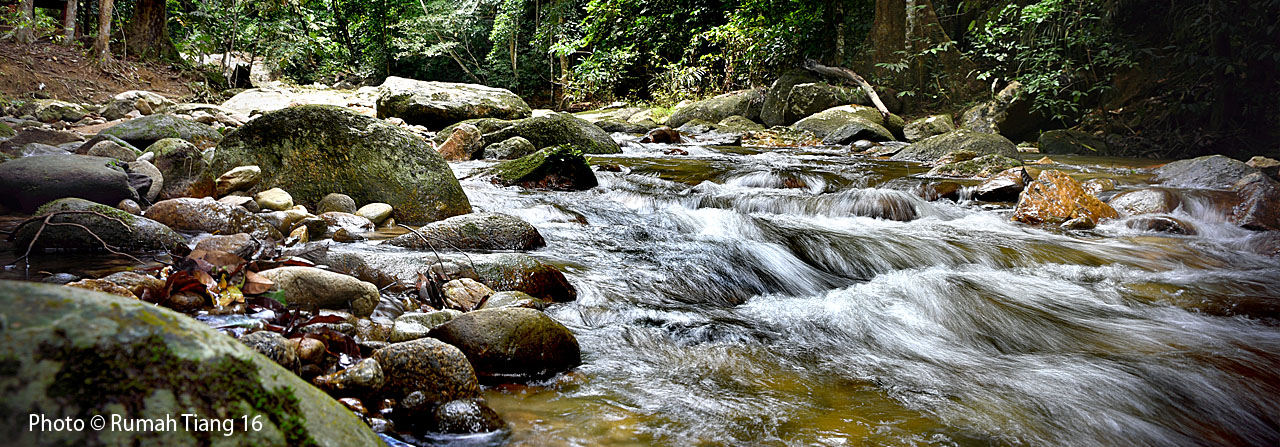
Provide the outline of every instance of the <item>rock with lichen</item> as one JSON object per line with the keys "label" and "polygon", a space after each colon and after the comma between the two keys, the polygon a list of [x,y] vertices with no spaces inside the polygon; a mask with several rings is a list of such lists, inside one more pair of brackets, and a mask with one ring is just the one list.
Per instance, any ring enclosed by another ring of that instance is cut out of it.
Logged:
{"label": "rock with lichen", "polygon": [[[34,242],[34,249],[50,248],[92,250],[104,250],[104,243],[119,251],[134,252],[170,250],[178,250],[185,245],[185,239],[167,226],[154,220],[139,216],[135,216],[115,208],[78,198],[65,198],[50,202],[36,210],[36,216],[21,223],[14,234],[15,250],[24,251]],[[46,216],[49,224],[45,224]]]}

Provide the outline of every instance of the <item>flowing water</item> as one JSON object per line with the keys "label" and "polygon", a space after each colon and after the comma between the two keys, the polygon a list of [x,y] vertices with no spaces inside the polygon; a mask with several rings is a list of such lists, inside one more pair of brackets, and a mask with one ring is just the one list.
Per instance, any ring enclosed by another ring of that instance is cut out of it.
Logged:
{"label": "flowing water", "polygon": [[[622,172],[598,172],[601,186],[585,192],[533,192],[463,180],[475,209],[515,214],[535,224],[549,244],[532,255],[561,267],[580,293],[577,301],[553,306],[547,312],[571,328],[582,345],[584,364],[574,372],[544,383],[489,389],[485,396],[512,426],[508,446],[782,445],[1083,445],[1280,445],[1280,265],[1255,250],[1266,236],[1225,224],[1211,201],[1192,194],[1174,215],[1197,226],[1198,236],[1172,236],[1134,231],[1117,221],[1084,233],[1037,228],[1010,222],[1008,207],[921,200],[912,192],[920,166],[851,157],[838,148],[770,149],[688,147],[690,156],[664,157],[660,147],[625,144],[625,154],[594,158],[593,163],[618,165]],[[1064,158],[1058,167],[1086,177],[1113,177],[1124,189],[1146,184],[1149,161]],[[461,176],[486,162],[454,165]]]}

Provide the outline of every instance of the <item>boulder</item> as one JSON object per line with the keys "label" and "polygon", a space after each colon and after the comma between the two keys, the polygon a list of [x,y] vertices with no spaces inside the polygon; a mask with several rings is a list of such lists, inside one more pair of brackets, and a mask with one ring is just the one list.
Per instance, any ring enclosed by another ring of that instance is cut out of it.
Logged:
{"label": "boulder", "polygon": [[436,148],[443,158],[448,161],[465,161],[473,159],[484,146],[483,135],[475,125],[463,123],[454,128],[447,140]]}
{"label": "boulder", "polygon": [[529,140],[519,136],[515,136],[499,142],[491,144],[483,149],[483,159],[493,159],[506,160],[519,158],[536,152],[537,148]]}
{"label": "boulder", "polygon": [[744,116],[738,115],[735,115],[722,119],[718,124],[719,128],[731,132],[735,132],[742,133],[754,131],[761,131],[766,130],[764,126]]}
{"label": "boulder", "polygon": [[[25,251],[39,230],[39,239],[35,241],[35,248],[47,248],[100,250],[104,241],[116,250],[136,252],[165,250],[178,251],[185,246],[185,239],[163,224],[144,217],[135,216],[109,206],[78,198],[63,198],[51,202],[39,208],[33,217],[20,225],[15,233],[14,250]],[[84,227],[57,225],[42,226],[45,215],[61,212],[50,219],[49,223],[71,223]],[[84,228],[89,229],[93,234],[86,233]]]}
{"label": "boulder", "polygon": [[374,358],[366,358],[347,368],[329,375],[317,377],[313,382],[319,387],[332,393],[358,395],[366,395],[378,392],[385,383],[385,376],[379,363]]}
{"label": "boulder", "polygon": [[75,132],[37,128],[26,128],[6,140],[0,142],[0,152],[16,157],[23,156],[21,149],[25,146],[32,143],[38,143],[53,146],[59,146],[70,143],[84,141],[84,138]]}
{"label": "boulder", "polygon": [[34,117],[39,121],[46,123],[54,123],[60,121],[75,122],[84,119],[87,115],[86,111],[79,105],[58,100],[50,99],[33,99],[25,103],[17,109],[17,116],[24,116],[29,115]]}
{"label": "boulder", "polygon": [[376,226],[381,224],[387,220],[391,215],[393,211],[393,207],[388,204],[382,203],[369,203],[354,212],[355,215],[366,218]]}
{"label": "boulder", "polygon": [[226,234],[247,233],[257,239],[264,241],[268,240],[277,241],[282,239],[281,232],[260,217],[251,213],[242,207],[233,206],[210,199],[179,198],[166,200],[156,203],[146,211],[145,216],[164,224],[176,230],[197,233]]}
{"label": "boulder", "polygon": [[788,101],[792,88],[798,84],[813,83],[820,81],[817,77],[808,71],[796,69],[784,73],[772,83],[765,93],[760,114],[760,122],[769,127],[790,125],[801,117],[796,117],[788,122],[786,115]]}
{"label": "boulder", "polygon": [[1009,139],[1021,141],[1049,121],[1042,113],[1032,111],[1032,102],[1019,82],[1013,80],[990,100],[976,105],[965,111],[961,117],[960,127],[966,129],[982,133],[1002,135]]}
{"label": "boulder", "polygon": [[[507,121],[491,120],[487,122],[473,122],[484,134],[484,145],[503,141],[516,136],[525,138],[538,148],[543,148],[561,145],[570,145],[586,154],[605,154],[620,153],[621,149],[608,133],[591,123],[570,114],[562,113],[553,113],[515,121]],[[447,128],[443,133],[452,130]],[[490,131],[485,128],[495,129]]]}
{"label": "boulder", "polygon": [[136,147],[148,147],[160,140],[168,138],[176,138],[184,140],[203,148],[215,146],[223,138],[216,130],[209,126],[180,118],[166,113],[160,113],[120,123],[104,130],[100,133],[119,138]]}
{"label": "boulder", "polygon": [[1219,189],[1230,189],[1238,182],[1247,176],[1259,170],[1237,160],[1221,155],[1210,155],[1191,159],[1181,160],[1169,163],[1155,170],[1156,177],[1152,180],[1168,186],[1181,187]]}
{"label": "boulder", "polygon": [[540,299],[557,302],[564,302],[576,299],[576,290],[561,271],[555,267],[523,253],[492,253],[451,254],[446,251],[433,252],[393,250],[373,250],[333,246],[322,256],[315,261],[342,271],[363,272],[374,272],[366,279],[391,278],[410,283],[416,282],[418,273],[434,271],[450,278],[471,277],[498,291],[520,291]]}
{"label": "boulder", "polygon": [[[885,141],[895,139],[893,133],[885,127],[885,119],[877,110],[871,107],[856,105],[844,105],[823,110],[811,115],[804,117],[792,126],[798,129],[811,132],[816,137],[822,139],[849,125],[855,125],[864,130],[856,135],[850,134],[841,137],[850,142],[860,139],[873,139],[877,141]],[[874,138],[853,138],[864,134]],[[848,144],[846,143],[831,143],[835,144]]]}
{"label": "boulder", "polygon": [[158,141],[148,147],[146,151],[155,154],[152,164],[161,172],[164,181],[159,196],[160,200],[183,197],[203,197],[212,196],[216,191],[214,174],[200,149],[186,140],[174,138],[166,138]]}
{"label": "boulder", "polygon": [[[152,304],[74,288],[33,283],[0,281],[0,309],[11,315],[21,315],[21,324],[0,332],[0,359],[5,359],[5,374],[0,374],[0,389],[9,390],[4,401],[7,413],[24,417],[0,417],[0,429],[9,445],[204,445],[215,444],[269,446],[381,446],[385,444],[365,423],[332,398],[250,348],[196,320]],[[179,430],[106,430],[28,431],[26,414],[42,414],[51,419],[92,415],[119,415],[127,418],[176,419]],[[256,430],[183,430],[181,414],[194,414],[203,419],[245,418],[262,426]]]}
{"label": "boulder", "polygon": [[136,176],[145,176],[151,182],[145,193],[139,194],[149,203],[153,203],[159,198],[160,194],[164,187],[164,179],[163,175],[159,169],[149,161],[141,160],[127,163],[131,184]]}
{"label": "boulder", "polygon": [[234,254],[244,259],[251,259],[256,252],[262,247],[262,243],[246,233],[239,233],[231,235],[212,235],[199,239],[196,243],[194,250],[215,251],[225,252]]}
{"label": "boulder", "polygon": [[1020,197],[1014,211],[1013,220],[1030,224],[1057,224],[1082,217],[1087,217],[1094,222],[1099,222],[1103,219],[1119,217],[1118,213],[1110,206],[1084,191],[1081,185],[1065,173],[1055,170],[1046,170],[1041,172],[1037,179],[1029,184]]}
{"label": "boulder", "polygon": [[376,286],[349,276],[311,267],[298,267],[290,266],[260,271],[260,275],[273,282],[272,291],[281,290],[285,291],[285,300],[288,306],[295,308],[308,309],[314,306],[323,309],[351,309],[356,316],[366,316],[371,315],[379,300],[379,292]]}
{"label": "boulder", "polygon": [[449,247],[461,250],[514,250],[525,251],[540,248],[547,244],[537,229],[527,222],[517,217],[496,213],[472,213],[435,222],[419,228],[419,231],[431,241],[430,247],[417,233],[408,233],[389,240],[385,243],[392,245],[422,250],[440,246],[447,241]]}
{"label": "boulder", "polygon": [[433,410],[431,418],[432,423],[429,430],[439,433],[464,434],[493,432],[501,429],[507,425],[495,411],[486,405],[483,399],[474,398],[454,400],[440,405]]}
{"label": "boulder", "polygon": [[140,154],[137,150],[119,144],[113,141],[104,140],[97,143],[86,152],[86,155],[116,159],[126,163],[135,161]]}
{"label": "boulder", "polygon": [[1255,156],[1246,162],[1246,165],[1258,169],[1274,179],[1280,179],[1280,160],[1276,160],[1271,158],[1260,156]]}
{"label": "boulder", "polygon": [[116,94],[101,112],[104,119],[111,120],[121,119],[136,109],[142,115],[151,115],[174,105],[174,102],[156,93],[145,91],[132,90]]}
{"label": "boulder", "polygon": [[882,126],[876,124],[859,117],[854,117],[849,123],[842,126],[823,138],[823,144],[836,145],[846,145],[860,140],[873,141],[890,141],[895,138],[889,131]]}
{"label": "boulder", "polygon": [[476,260],[474,267],[479,280],[497,291],[520,291],[541,299],[556,302],[572,301],[576,299],[576,290],[568,281],[562,272],[555,267],[530,256],[518,253],[502,253],[488,256],[473,256]]}
{"label": "boulder", "polygon": [[67,154],[26,157],[0,163],[0,203],[6,207],[29,213],[41,205],[60,198],[73,197],[85,199],[111,206],[125,199],[138,199],[136,192],[131,188],[125,164],[117,160],[91,156]]}
{"label": "boulder", "polygon": [[361,215],[336,212],[327,212],[318,216],[327,224],[327,229],[323,234],[331,237],[339,231],[344,230],[350,234],[358,234],[373,231],[375,227],[374,223],[369,219]]}
{"label": "boulder", "polygon": [[1016,201],[1025,187],[1024,180],[1031,178],[1024,168],[1019,167],[1005,170],[991,177],[980,184],[974,192],[974,199],[990,202],[1009,202]]}
{"label": "boulder", "polygon": [[480,85],[416,80],[391,76],[378,88],[377,111],[378,118],[398,117],[410,124],[422,125],[432,129],[438,129],[464,120],[478,118],[521,119],[531,116],[531,109],[522,99],[508,90]]}
{"label": "boulder", "polygon": [[241,207],[252,213],[257,213],[261,211],[256,202],[252,197],[232,195],[229,195],[218,199],[219,202],[236,207]]}
{"label": "boulder", "polygon": [[1067,129],[1052,130],[1041,133],[1038,142],[1040,153],[1052,155],[1063,154],[1086,155],[1111,155],[1109,148],[1104,139],[1090,133]]}
{"label": "boulder", "polygon": [[292,196],[285,190],[278,188],[272,188],[267,190],[261,191],[254,195],[254,199],[260,209],[275,211],[282,211],[290,209],[295,205]]}
{"label": "boulder", "polygon": [[893,160],[927,162],[932,162],[955,150],[961,149],[970,151],[979,156],[993,154],[1015,159],[1019,159],[1019,154],[1015,145],[1005,137],[998,135],[982,133],[961,129],[947,133],[927,138],[916,142],[898,152],[890,158]]}
{"label": "boulder", "polygon": [[438,310],[440,311],[422,312],[407,312],[396,318],[392,327],[389,342],[396,343],[425,338],[431,330],[444,324],[462,314],[461,312],[451,309]]}
{"label": "boulder", "polygon": [[1182,220],[1168,216],[1162,215],[1141,215],[1129,219],[1125,221],[1126,227],[1134,230],[1155,232],[1182,235],[1196,235],[1197,232],[1194,226]]}
{"label": "boulder", "polygon": [[1022,161],[999,155],[990,154],[967,160],[959,161],[938,165],[931,169],[926,175],[937,177],[957,177],[980,178],[989,178],[999,173],[1022,165]]}
{"label": "boulder", "polygon": [[382,202],[394,206],[396,220],[407,222],[428,222],[470,212],[470,203],[446,162],[425,142],[412,133],[382,121],[360,115],[347,109],[331,106],[310,105],[287,108],[260,116],[228,135],[214,154],[213,166],[218,173],[240,165],[256,165],[261,167],[265,177],[252,191],[278,187],[289,191],[296,201],[312,204],[333,191],[347,194],[359,203]]}
{"label": "boulder", "polygon": [[786,104],[783,110],[783,121],[789,123],[794,123],[804,118],[828,109],[844,105],[865,105],[870,103],[869,99],[863,91],[859,89],[836,85],[831,85],[825,82],[803,83],[794,85],[786,99]]}
{"label": "boulder", "polygon": [[246,334],[239,339],[240,342],[252,348],[276,363],[290,371],[298,371],[301,366],[297,346],[278,333],[262,330]]}
{"label": "boulder", "polygon": [[490,309],[506,307],[521,307],[542,310],[545,306],[545,302],[526,293],[517,291],[505,291],[503,292],[496,292],[492,295],[482,304],[481,309]]}
{"label": "boulder", "polygon": [[1273,231],[1280,230],[1280,185],[1274,180],[1259,171],[1241,179],[1233,186],[1241,202],[1232,209],[1232,221],[1242,227],[1257,231]]}
{"label": "boulder", "polygon": [[906,124],[903,129],[903,134],[907,142],[914,142],[919,141],[932,136],[944,134],[955,130],[955,125],[950,115],[932,115],[914,120]]}
{"label": "boulder", "polygon": [[464,312],[469,312],[478,308],[494,291],[487,286],[471,278],[460,278],[448,282],[441,287],[445,305],[449,308]]}
{"label": "boulder", "polygon": [[414,393],[420,393],[429,402],[442,403],[458,399],[480,397],[479,384],[474,370],[464,354],[457,348],[433,338],[423,338],[415,340],[392,344],[373,353],[372,357],[381,366],[385,379],[382,392],[392,397],[402,398]]}
{"label": "boulder", "polygon": [[328,212],[340,212],[353,214],[357,211],[356,204],[353,198],[344,194],[336,193],[330,193],[320,200],[316,207],[316,213],[322,214]]}
{"label": "boulder", "polygon": [[256,185],[262,179],[262,172],[259,166],[253,165],[246,166],[238,166],[220,175],[215,181],[215,187],[217,195],[222,196],[232,192],[246,190]]}
{"label": "boulder", "polygon": [[1171,213],[1181,205],[1180,195],[1174,191],[1164,188],[1147,188],[1143,189],[1123,192],[1114,196],[1107,203],[1122,216],[1131,216],[1145,214],[1166,214]]}
{"label": "boulder", "polygon": [[514,380],[520,381],[543,378],[574,368],[581,363],[580,350],[577,340],[567,328],[541,312],[530,309],[509,307],[505,308],[479,310],[466,313],[431,331],[430,336],[457,347],[471,363],[478,377],[495,382]]}
{"label": "boulder", "polygon": [[703,100],[694,102],[685,106],[676,108],[668,118],[666,124],[671,127],[679,127],[694,119],[700,119],[710,122],[717,122],[732,116],[743,116],[750,120],[759,119],[760,112],[764,99],[764,91],[759,89],[751,89],[727,93]]}
{"label": "boulder", "polygon": [[502,162],[488,169],[485,173],[492,176],[493,182],[504,186],[518,186],[535,189],[570,190],[585,190],[598,186],[598,181],[582,153],[570,144],[544,149],[519,159]]}

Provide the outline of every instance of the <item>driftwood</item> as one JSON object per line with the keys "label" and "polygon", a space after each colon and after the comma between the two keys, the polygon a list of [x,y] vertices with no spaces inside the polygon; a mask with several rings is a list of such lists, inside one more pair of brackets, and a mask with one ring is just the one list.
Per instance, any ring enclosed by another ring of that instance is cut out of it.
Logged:
{"label": "driftwood", "polygon": [[883,116],[887,119],[890,113],[870,84],[864,79],[853,71],[842,67],[830,67],[822,65],[811,59],[805,61],[803,68],[825,76],[843,79],[850,81],[858,85],[871,99],[873,103]]}

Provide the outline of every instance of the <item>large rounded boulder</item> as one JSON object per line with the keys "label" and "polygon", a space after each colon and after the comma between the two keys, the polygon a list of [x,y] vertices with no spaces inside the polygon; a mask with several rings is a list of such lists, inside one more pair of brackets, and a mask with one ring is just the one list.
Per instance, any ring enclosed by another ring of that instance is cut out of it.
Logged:
{"label": "large rounded boulder", "polygon": [[[34,242],[36,248],[80,249],[95,250],[102,249],[105,242],[116,250],[133,251],[178,250],[185,246],[185,239],[165,225],[150,219],[132,215],[121,210],[87,200],[75,198],[65,198],[48,203],[37,210],[37,216],[21,224],[15,231],[15,249],[24,251]],[[43,225],[46,218],[51,225]]]}
{"label": "large rounded boulder", "polygon": [[527,222],[515,216],[497,213],[474,213],[461,216],[457,216],[423,226],[419,231],[405,234],[389,240],[387,244],[416,249],[428,249],[438,246],[461,250],[530,250],[544,247],[546,242],[537,229]]}
{"label": "large rounded boulder", "polygon": [[336,192],[348,195],[359,203],[381,202],[394,206],[397,222],[429,222],[471,212],[470,203],[446,162],[427,142],[399,127],[336,106],[304,105],[271,112],[261,116],[228,135],[216,151],[213,161],[213,172],[223,172],[241,165],[258,165],[264,176],[250,193],[280,187],[288,192],[300,203],[316,203],[328,194]]}
{"label": "large rounded boulder", "polygon": [[464,120],[478,118],[521,119],[531,116],[531,108],[518,96],[508,90],[480,85],[416,80],[392,76],[387,78],[378,89],[377,114],[379,118],[398,117],[411,124],[422,125],[435,130]]}
{"label": "large rounded boulder", "polygon": [[392,344],[374,352],[372,357],[379,363],[384,375],[383,393],[396,398],[402,398],[414,393],[421,393],[428,402],[444,403],[454,400],[480,397],[479,385],[475,371],[465,355],[457,348],[434,338],[421,338],[415,340]]}
{"label": "large rounded boulder", "polygon": [[718,122],[732,116],[742,116],[753,121],[758,120],[764,98],[764,91],[757,89],[751,89],[726,93],[675,109],[667,120],[667,125],[674,128],[679,127],[694,119],[700,119],[710,122]]}
{"label": "large rounded boulder", "polygon": [[102,131],[101,133],[119,138],[136,147],[147,147],[162,139],[169,138],[180,138],[201,147],[211,147],[217,144],[222,136],[218,131],[207,125],[184,119],[168,113],[158,113],[118,124]]}
{"label": "large rounded boulder", "polygon": [[25,157],[0,163],[0,205],[30,213],[40,206],[53,200],[69,197],[81,198],[104,204],[113,205],[125,199],[138,199],[137,194],[131,186],[125,163],[109,158],[69,154]]}
{"label": "large rounded boulder", "polygon": [[1154,181],[1168,186],[1196,188],[1225,189],[1232,189],[1236,183],[1259,170],[1240,161],[1223,155],[1211,155],[1171,162],[1157,169]]}
{"label": "large rounded boulder", "polygon": [[464,314],[431,331],[430,336],[455,346],[464,353],[475,369],[477,376],[488,381],[522,380],[542,378],[572,369],[581,363],[580,348],[574,335],[564,326],[540,311],[523,308],[510,307],[478,310]]}
{"label": "large rounded boulder", "polygon": [[982,133],[964,129],[960,129],[951,132],[926,138],[914,143],[895,154],[891,159],[903,161],[933,162],[956,150],[963,150],[971,152],[977,156],[990,155],[998,155],[1015,159],[1020,158],[1016,147],[1009,139],[997,134]]}
{"label": "large rounded boulder", "polygon": [[[194,319],[146,302],[76,288],[24,282],[0,281],[0,312],[10,324],[0,334],[0,389],[5,390],[4,416],[0,418],[0,430],[9,445],[139,445],[380,446],[385,444],[364,422],[331,397],[250,348]],[[174,420],[172,429],[150,430],[92,429],[90,415],[127,419]],[[85,419],[85,430],[30,430],[28,415],[41,415],[49,419]],[[184,430],[184,413],[200,419],[235,420],[235,430]]]}

